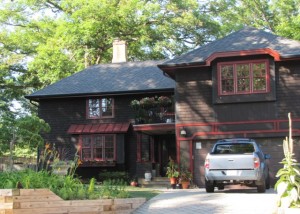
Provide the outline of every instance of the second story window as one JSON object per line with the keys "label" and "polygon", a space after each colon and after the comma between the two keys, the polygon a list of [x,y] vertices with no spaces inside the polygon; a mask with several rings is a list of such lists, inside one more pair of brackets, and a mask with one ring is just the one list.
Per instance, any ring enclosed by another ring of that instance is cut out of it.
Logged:
{"label": "second story window", "polygon": [[113,117],[113,99],[111,98],[89,98],[87,104],[87,114],[88,118],[96,118],[109,117]]}
{"label": "second story window", "polygon": [[226,95],[243,94],[264,93],[268,92],[268,88],[269,70],[267,61],[263,60],[258,61],[248,61],[244,62],[224,63],[220,63],[218,67],[219,89],[219,95]]}

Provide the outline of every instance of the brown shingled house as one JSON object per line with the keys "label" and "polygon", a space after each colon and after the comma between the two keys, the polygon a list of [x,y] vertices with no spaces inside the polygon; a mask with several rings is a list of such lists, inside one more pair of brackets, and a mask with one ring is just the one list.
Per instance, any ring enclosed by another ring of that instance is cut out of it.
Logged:
{"label": "brown shingled house", "polygon": [[[287,113],[291,112],[293,119],[293,132],[296,143],[295,149],[296,157],[300,157],[299,141],[300,127],[300,110],[298,106],[300,94],[300,42],[289,40],[255,28],[245,28],[169,61],[127,62],[95,65],[32,94],[26,98],[39,102],[39,114],[52,128],[52,132],[45,136],[46,141],[64,147],[71,147],[79,142],[82,146],[81,157],[83,161],[82,171],[98,173],[101,169],[106,168],[127,170],[133,175],[142,176],[146,170],[156,169],[158,175],[164,176],[168,158],[173,157],[177,162],[186,164],[194,174],[194,181],[199,187],[204,184],[203,169],[204,159],[214,142],[221,138],[242,137],[253,138],[262,145],[264,152],[271,154],[270,166],[270,175],[273,181],[283,156],[282,147],[282,140],[288,133]],[[147,107],[143,106],[143,114],[132,107],[133,100],[140,101],[139,105],[151,102],[156,103]],[[173,100],[173,105],[163,106],[157,103],[165,97]]]}

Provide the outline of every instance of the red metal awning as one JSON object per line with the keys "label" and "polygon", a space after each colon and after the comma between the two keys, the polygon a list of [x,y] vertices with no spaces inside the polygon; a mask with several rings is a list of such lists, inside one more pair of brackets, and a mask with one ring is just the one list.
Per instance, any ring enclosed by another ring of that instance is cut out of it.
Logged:
{"label": "red metal awning", "polygon": [[128,130],[130,124],[128,123],[103,123],[99,124],[84,124],[86,125],[78,124],[72,124],[69,128],[67,132],[69,134],[83,134],[102,133],[126,133]]}

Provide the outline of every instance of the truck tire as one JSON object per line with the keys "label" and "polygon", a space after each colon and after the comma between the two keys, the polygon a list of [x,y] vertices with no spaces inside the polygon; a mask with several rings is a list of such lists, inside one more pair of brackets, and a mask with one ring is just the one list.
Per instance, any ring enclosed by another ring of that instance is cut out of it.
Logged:
{"label": "truck tire", "polygon": [[257,185],[257,189],[258,193],[264,193],[266,190],[266,179],[263,178],[262,183],[263,184]]}
{"label": "truck tire", "polygon": [[224,190],[225,186],[224,184],[219,184],[217,185],[218,189],[219,190]]}
{"label": "truck tire", "polygon": [[205,180],[205,188],[207,193],[213,193],[214,191],[214,182],[213,181],[209,181]]}
{"label": "truck tire", "polygon": [[265,184],[266,182],[266,189],[270,189],[270,177],[269,172],[268,170],[268,172],[266,180]]}

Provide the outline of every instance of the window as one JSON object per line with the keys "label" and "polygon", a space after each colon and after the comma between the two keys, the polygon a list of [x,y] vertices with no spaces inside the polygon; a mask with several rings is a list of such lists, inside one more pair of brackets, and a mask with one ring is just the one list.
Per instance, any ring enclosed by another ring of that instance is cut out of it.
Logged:
{"label": "window", "polygon": [[144,134],[138,134],[137,151],[137,161],[142,162],[150,162],[150,161],[154,162],[154,140],[153,136],[148,135]]}
{"label": "window", "polygon": [[87,112],[88,118],[94,118],[109,117],[113,117],[113,99],[111,98],[90,98],[92,99],[88,99],[88,101],[87,106],[88,104]]}
{"label": "window", "polygon": [[115,135],[85,135],[83,136],[82,137],[82,144],[81,159],[84,160],[115,160]]}
{"label": "window", "polygon": [[268,83],[267,81],[269,77],[269,71],[268,64],[266,60],[261,60],[259,61],[251,61],[231,63],[219,63],[218,67],[219,89],[219,95],[226,95],[243,94],[264,93],[268,92]]}

